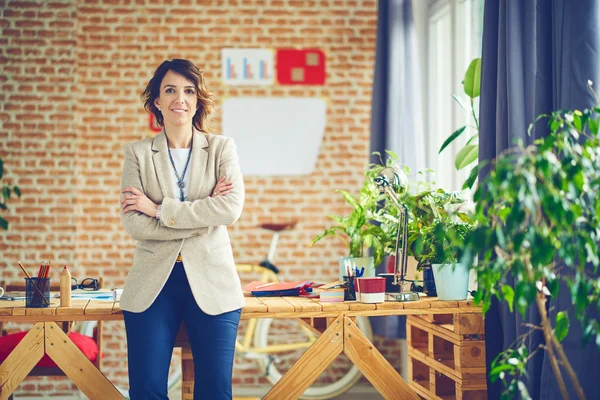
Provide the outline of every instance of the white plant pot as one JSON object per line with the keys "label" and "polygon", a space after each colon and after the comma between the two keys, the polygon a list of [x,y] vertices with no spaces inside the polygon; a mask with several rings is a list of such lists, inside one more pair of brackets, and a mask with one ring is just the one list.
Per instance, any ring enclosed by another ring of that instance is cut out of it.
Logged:
{"label": "white plant pot", "polygon": [[464,265],[460,263],[454,264],[432,264],[432,268],[439,300],[463,300],[467,299],[469,278],[469,269]]}

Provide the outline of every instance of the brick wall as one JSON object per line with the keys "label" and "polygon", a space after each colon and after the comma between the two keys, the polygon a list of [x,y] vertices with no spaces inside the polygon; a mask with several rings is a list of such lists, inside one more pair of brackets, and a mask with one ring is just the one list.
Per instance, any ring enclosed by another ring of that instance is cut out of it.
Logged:
{"label": "brick wall", "polygon": [[[330,281],[337,277],[337,259],[346,253],[346,246],[332,238],[310,249],[307,243],[328,225],[325,215],[346,212],[345,202],[332,191],[338,187],[356,193],[361,186],[369,152],[370,101],[376,37],[376,0],[110,0],[18,1],[2,0],[0,53],[0,157],[4,158],[8,181],[19,184],[24,197],[9,204],[10,231],[0,231],[0,269],[2,280],[21,280],[15,261],[19,259],[32,269],[42,260],[52,259],[57,279],[57,266],[68,264],[74,277],[103,276],[109,287],[122,286],[132,259],[134,243],[120,226],[118,196],[124,144],[152,135],[139,96],[156,66],[166,58],[189,58],[202,67],[212,90],[216,94],[217,108],[211,126],[213,132],[220,132],[220,99],[229,96],[316,96],[328,99],[327,126],[314,174],[300,177],[246,177],[247,198],[243,216],[230,232],[237,261],[250,263],[264,258],[271,236],[257,228],[258,223],[299,218],[297,229],[281,236],[277,258],[286,279],[301,278]],[[220,83],[220,49],[224,47],[319,47],[327,56],[327,85],[306,87],[227,87]],[[115,383],[127,386],[122,323],[111,323],[105,347],[106,372]],[[71,389],[70,381],[30,378],[18,389],[23,392],[66,393]],[[236,380],[248,386],[263,383],[251,361],[236,360]],[[386,342],[387,352],[398,365],[394,345]]]}

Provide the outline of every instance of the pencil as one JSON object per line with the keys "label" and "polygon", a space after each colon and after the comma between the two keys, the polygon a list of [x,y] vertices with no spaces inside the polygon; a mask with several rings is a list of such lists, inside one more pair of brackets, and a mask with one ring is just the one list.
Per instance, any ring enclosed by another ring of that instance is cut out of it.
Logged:
{"label": "pencil", "polygon": [[42,297],[42,298],[48,306],[49,305],[50,305],[48,301],[45,297],[41,291],[33,281],[31,277],[26,270],[22,264],[18,261],[18,264],[21,269],[24,273],[28,279],[30,279],[33,286]]}

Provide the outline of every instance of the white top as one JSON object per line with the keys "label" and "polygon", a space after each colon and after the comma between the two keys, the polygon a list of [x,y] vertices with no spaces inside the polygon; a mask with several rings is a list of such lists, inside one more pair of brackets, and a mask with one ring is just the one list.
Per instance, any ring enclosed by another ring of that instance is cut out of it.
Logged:
{"label": "white top", "polygon": [[[169,149],[179,176],[183,173],[191,148],[181,148],[179,149]],[[184,184],[183,192],[184,194],[184,198],[187,199],[189,193],[190,181],[191,158],[183,180]],[[178,180],[177,176],[173,170],[172,172],[173,182],[173,193],[175,199],[180,200],[181,197],[180,190],[177,184]]]}

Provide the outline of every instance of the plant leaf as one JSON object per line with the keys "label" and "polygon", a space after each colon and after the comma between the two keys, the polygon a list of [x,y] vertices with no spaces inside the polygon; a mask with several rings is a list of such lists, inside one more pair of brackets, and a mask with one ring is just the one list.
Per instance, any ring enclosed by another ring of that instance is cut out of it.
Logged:
{"label": "plant leaf", "polygon": [[4,160],[0,159],[0,180],[3,176],[4,169],[3,166],[3,161]]}
{"label": "plant leaf", "polygon": [[514,298],[515,293],[512,287],[507,285],[502,285],[501,289],[503,294],[504,298],[509,306],[510,312],[513,312]]}
{"label": "plant leaf", "polygon": [[20,187],[14,186],[13,189],[14,193],[20,198],[21,196],[21,192],[19,188]]}
{"label": "plant leaf", "polygon": [[7,230],[8,228],[8,221],[4,219],[4,218],[0,216],[0,228]]}
{"label": "plant leaf", "polygon": [[455,159],[455,166],[457,170],[459,170],[465,167],[473,162],[478,159],[478,145],[468,145],[460,150]]}
{"label": "plant leaf", "polygon": [[570,323],[567,312],[561,311],[557,313],[556,323],[554,333],[558,341],[561,342],[567,336],[569,329]]}
{"label": "plant leaf", "polygon": [[440,149],[437,154],[439,154],[452,142],[457,138],[465,131],[466,127],[465,125],[454,132],[445,140]]}
{"label": "plant leaf", "polygon": [[459,105],[463,110],[468,111],[467,109],[460,98],[453,94],[452,96],[453,98]]}
{"label": "plant leaf", "polygon": [[475,165],[472,169],[467,179],[464,183],[462,187],[462,189],[472,188],[478,176],[478,170],[479,166]]}
{"label": "plant leaf", "polygon": [[476,58],[472,60],[465,74],[463,83],[464,91],[470,98],[477,98],[480,94],[481,70],[481,58]]}

